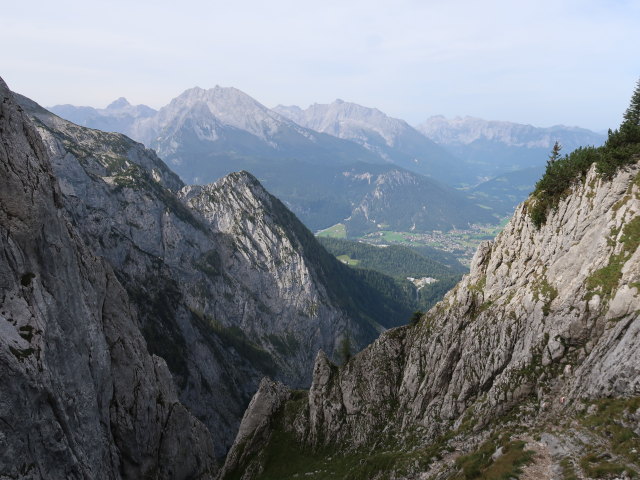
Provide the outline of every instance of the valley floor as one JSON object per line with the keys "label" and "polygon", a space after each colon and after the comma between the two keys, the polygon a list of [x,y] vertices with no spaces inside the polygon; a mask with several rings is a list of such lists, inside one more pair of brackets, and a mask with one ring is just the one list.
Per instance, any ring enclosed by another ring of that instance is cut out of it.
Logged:
{"label": "valley floor", "polygon": [[[509,216],[496,225],[487,225],[475,224],[466,229],[457,229],[446,232],[437,230],[423,233],[413,232],[401,232],[385,230],[384,226],[379,230],[352,240],[360,241],[379,246],[394,245],[400,245],[412,247],[418,247],[429,246],[453,254],[459,262],[468,267],[478,247],[482,241],[493,240],[498,233],[500,233],[509,220]],[[343,224],[338,224],[315,233],[318,237],[346,238],[346,230]]]}

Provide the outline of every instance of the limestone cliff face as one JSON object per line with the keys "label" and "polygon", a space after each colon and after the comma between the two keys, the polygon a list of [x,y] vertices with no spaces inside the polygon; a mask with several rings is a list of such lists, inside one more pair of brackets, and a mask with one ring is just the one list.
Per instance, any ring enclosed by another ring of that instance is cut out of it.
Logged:
{"label": "limestone cliff face", "polygon": [[231,174],[210,185],[185,187],[178,193],[181,200],[194,211],[199,213],[209,228],[225,237],[234,252],[222,264],[225,277],[243,280],[242,291],[237,291],[224,307],[218,307],[218,316],[222,318],[241,312],[234,324],[241,328],[250,338],[264,338],[263,343],[279,367],[276,377],[292,385],[309,385],[311,368],[318,348],[332,352],[337,350],[339,341],[347,335],[359,346],[370,342],[384,327],[376,322],[364,322],[339,307],[338,288],[332,269],[350,274],[320,247],[312,236],[286,208],[281,202],[264,190],[256,179],[246,172]]}
{"label": "limestone cliff face", "polygon": [[233,174],[206,187],[185,187],[154,153],[126,137],[80,127],[53,115],[23,97],[20,102],[33,118],[51,156],[54,174],[60,179],[61,200],[85,242],[110,263],[135,304],[150,351],[165,359],[176,381],[181,401],[208,427],[216,442],[216,455],[223,456],[232,442],[244,410],[263,376],[268,375],[294,386],[308,386],[316,352],[321,349],[332,354],[347,335],[356,349],[364,347],[386,327],[395,326],[393,312],[377,311],[367,301],[374,293],[361,286],[354,290],[353,273],[320,247],[310,232],[248,173]]}
{"label": "limestone cliff face", "polygon": [[211,478],[216,470],[210,433],[179,401],[165,361],[149,354],[127,294],[107,263],[93,255],[70,223],[63,207],[63,195],[52,172],[48,152],[36,130],[17,105],[6,85],[0,79],[0,138],[0,374],[0,478],[13,478]]}
{"label": "limestone cliff face", "polygon": [[[636,164],[606,181],[593,169],[549,215],[546,223],[538,231],[527,216],[528,202],[521,205],[503,232],[492,242],[485,242],[475,255],[469,275],[415,325],[389,330],[341,369],[334,366],[324,354],[318,354],[308,399],[285,429],[313,449],[333,446],[375,448],[390,439],[401,444],[410,438],[426,446],[442,434],[463,427],[474,432],[515,408],[532,421],[581,405],[586,400],[609,396],[620,398],[640,395],[640,234],[640,166]],[[259,470],[260,455],[245,463],[251,471]],[[238,458],[236,444],[229,458]]]}

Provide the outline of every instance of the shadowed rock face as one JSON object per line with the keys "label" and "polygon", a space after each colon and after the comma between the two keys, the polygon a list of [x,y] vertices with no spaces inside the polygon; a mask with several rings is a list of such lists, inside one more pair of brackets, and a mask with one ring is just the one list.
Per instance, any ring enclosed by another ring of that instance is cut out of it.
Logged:
{"label": "shadowed rock face", "polygon": [[109,266],[90,252],[62,209],[63,196],[52,172],[46,147],[4,83],[0,80],[0,307],[0,476],[10,478],[162,478],[211,478],[216,470],[210,433],[178,400],[170,374],[163,359],[149,354],[126,293]]}
{"label": "shadowed rock face", "polygon": [[53,171],[60,183],[61,201],[85,243],[109,262],[134,304],[149,351],[165,359],[176,383],[179,399],[213,432],[217,457],[225,455],[232,442],[244,411],[263,376],[268,375],[293,386],[309,386],[316,352],[321,348],[331,356],[346,335],[357,350],[371,342],[384,328],[399,325],[409,314],[400,315],[389,304],[380,309],[375,302],[378,293],[366,285],[353,272],[324,250],[310,233],[281,202],[267,192],[253,176],[245,172],[231,174],[210,185],[186,187],[152,151],[122,135],[80,127],[51,114],[23,96],[19,102],[31,116],[51,156]]}
{"label": "shadowed rock face", "polygon": [[[601,178],[594,167],[549,216],[546,223],[537,231],[526,213],[532,199],[519,206],[513,219],[495,241],[482,244],[473,260],[470,274],[414,326],[388,330],[344,367],[336,368],[322,352],[316,359],[313,383],[304,407],[279,425],[310,448],[376,448],[382,438],[392,438],[396,445],[417,438],[424,446],[466,422],[467,441],[489,424],[517,407],[530,426],[549,419],[554,423],[585,403],[601,397],[626,398],[640,395],[640,215],[640,164],[619,171],[611,181]],[[242,452],[261,452],[271,435],[263,431],[253,437],[242,427],[244,444],[234,444],[225,471],[238,467],[259,472],[263,459],[259,454],[242,456]],[[248,425],[265,424],[251,419],[250,411],[244,416]],[[273,401],[276,407],[287,395],[281,394]]]}

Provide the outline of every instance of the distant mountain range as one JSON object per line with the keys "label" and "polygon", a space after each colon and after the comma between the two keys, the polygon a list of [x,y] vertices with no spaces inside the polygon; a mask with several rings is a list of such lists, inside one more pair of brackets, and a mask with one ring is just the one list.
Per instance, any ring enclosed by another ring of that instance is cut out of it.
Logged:
{"label": "distant mountain range", "polygon": [[130,130],[133,123],[137,120],[154,116],[158,111],[145,105],[131,105],[124,97],[120,97],[103,109],[98,109],[86,106],[79,107],[71,105],[58,105],[48,109],[57,115],[78,125],[108,131],[123,133]]}
{"label": "distant mountain range", "polygon": [[108,107],[100,110],[85,107],[57,106],[50,108],[52,112],[71,120],[82,120],[81,125],[98,128],[110,125],[118,132],[126,134],[152,148],[188,183],[205,183],[252,165],[255,158],[265,165],[274,159],[302,159],[311,164],[343,165],[357,161],[372,163],[384,163],[378,156],[357,144],[305,128],[261,104],[238,89],[217,87],[207,90],[196,87],[184,92],[158,111],[147,110],[142,106],[133,107],[123,99],[116,101],[119,108]]}
{"label": "distant mountain range", "polygon": [[[403,120],[393,118],[376,109],[338,100],[330,104],[315,104],[305,109],[295,106],[269,108],[237,89],[217,87],[210,89],[194,88],[187,90],[157,111],[144,105],[133,106],[122,97],[103,109],[65,105],[50,107],[51,111],[82,126],[123,133],[154,149],[187,184],[208,183],[234,171],[247,170],[257,177],[314,231],[342,221],[352,236],[383,227],[420,231],[457,228],[473,223],[490,223],[507,214],[532,190],[554,141],[559,140],[567,153],[578,145],[602,143],[603,136],[584,129],[557,126],[545,129],[505,122],[493,122],[467,117],[448,120],[443,117],[433,117],[415,129]],[[464,188],[461,193],[442,184]],[[501,179],[486,185],[482,183],[497,177]]]}
{"label": "distant mountain range", "polygon": [[[235,88],[216,87],[208,90],[194,88],[186,91],[155,113],[131,106],[123,99],[102,110],[63,106],[51,107],[52,111],[94,128],[107,124],[154,149],[186,183],[207,183],[233,171],[248,170],[258,177],[270,191],[280,198],[312,229],[317,230],[343,221],[352,236],[374,230],[380,225],[391,225],[416,231],[461,228],[473,222],[488,223],[496,221],[491,211],[477,207],[461,193],[430,178],[399,167],[392,160],[409,165],[410,154],[395,151],[423,148],[426,153],[422,156],[424,171],[430,158],[445,173],[444,165],[456,164],[454,158],[403,121],[390,118],[378,111],[350,104],[349,110],[363,117],[369,111],[368,132],[371,142],[355,141],[308,128],[267,107]],[[381,134],[376,148],[371,147],[376,127]]]}
{"label": "distant mountain range", "polygon": [[559,141],[563,148],[562,153],[569,153],[579,146],[600,145],[606,140],[605,135],[581,128],[558,125],[546,128],[503,121],[490,121],[468,116],[449,119],[442,116],[433,116],[417,127],[418,130],[453,154],[463,159],[476,176],[476,180],[486,180],[512,171],[544,166],[555,141]]}

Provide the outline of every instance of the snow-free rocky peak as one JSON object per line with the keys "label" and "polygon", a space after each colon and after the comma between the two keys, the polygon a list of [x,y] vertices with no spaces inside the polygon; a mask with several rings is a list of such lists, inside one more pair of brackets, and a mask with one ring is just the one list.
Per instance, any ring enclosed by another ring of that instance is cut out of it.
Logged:
{"label": "snow-free rocky peak", "polygon": [[127,100],[127,99],[123,97],[120,97],[114,101],[107,106],[106,109],[109,110],[115,110],[131,106],[131,105]]}
{"label": "snow-free rocky peak", "polygon": [[338,99],[330,104],[314,104],[303,110],[296,106],[278,106],[273,109],[303,126],[317,131],[330,134],[344,139],[366,141],[367,135],[375,134],[382,138],[387,146],[391,147],[395,145],[398,136],[405,132],[413,129],[405,121],[389,117],[378,109],[366,107]]}
{"label": "snow-free rocky peak", "polygon": [[410,170],[445,181],[459,181],[460,177],[451,166],[459,162],[450,154],[402,120],[390,117],[376,108],[365,107],[354,103],[337,100],[330,104],[314,104],[303,110],[296,106],[279,106],[273,109],[303,126],[319,132],[325,133],[360,144],[384,160]]}
{"label": "snow-free rocky peak", "polygon": [[[235,88],[215,86],[214,88],[206,89],[195,87],[187,90],[173,100],[159,111],[156,121],[160,130],[175,119],[193,115],[197,118],[208,113],[217,119],[221,124],[246,131],[264,140],[268,139],[285,126],[291,128],[295,126],[289,120],[272,111],[245,93]],[[206,109],[198,108],[206,105]]]}

